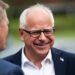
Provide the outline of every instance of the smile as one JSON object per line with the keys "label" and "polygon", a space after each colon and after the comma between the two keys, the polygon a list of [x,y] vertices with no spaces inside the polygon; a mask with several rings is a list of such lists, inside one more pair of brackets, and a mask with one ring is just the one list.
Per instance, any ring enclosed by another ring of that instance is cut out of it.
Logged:
{"label": "smile", "polygon": [[35,43],[37,44],[33,44],[40,47],[45,47],[50,43]]}

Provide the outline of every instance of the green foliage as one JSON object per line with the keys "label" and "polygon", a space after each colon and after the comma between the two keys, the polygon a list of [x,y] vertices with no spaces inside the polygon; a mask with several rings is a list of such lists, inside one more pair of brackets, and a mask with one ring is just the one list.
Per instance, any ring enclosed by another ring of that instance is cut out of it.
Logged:
{"label": "green foliage", "polygon": [[75,15],[56,15],[55,18],[55,24],[56,28],[60,28],[59,27],[62,29],[62,28],[67,29],[75,29],[74,26],[75,28]]}
{"label": "green foliage", "polygon": [[55,30],[56,28],[55,34],[56,36],[65,37],[72,38],[70,37],[75,38],[75,14],[70,14],[68,15],[55,15]]}
{"label": "green foliage", "polygon": [[10,19],[9,30],[9,35],[11,35],[16,38],[18,39],[19,37],[19,20],[16,18],[12,18],[14,19]]}

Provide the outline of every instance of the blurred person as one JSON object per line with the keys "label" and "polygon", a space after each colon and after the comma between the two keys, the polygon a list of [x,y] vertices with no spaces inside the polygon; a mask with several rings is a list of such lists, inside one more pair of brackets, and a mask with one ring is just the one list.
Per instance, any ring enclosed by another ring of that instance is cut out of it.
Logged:
{"label": "blurred person", "polygon": [[0,51],[5,49],[6,47],[6,42],[8,31],[8,27],[9,21],[7,17],[6,10],[9,6],[5,3],[0,0]]}
{"label": "blurred person", "polygon": [[20,18],[20,22],[19,31],[21,40],[25,43],[23,44],[25,44],[23,48],[20,49],[20,51],[13,55],[9,56],[5,58],[4,59],[10,62],[20,66],[24,72],[25,75],[75,75],[75,54],[68,53],[64,51],[54,48],[53,49],[54,40],[55,36],[54,38],[54,19],[52,11],[47,7],[41,4],[37,4],[35,5],[34,5],[26,9],[21,13]]}
{"label": "blurred person", "polygon": [[[5,49],[6,45],[6,39],[8,31],[8,23],[9,23],[6,13],[6,8],[8,8],[8,4],[7,4],[0,0],[0,50],[1,50]],[[0,75],[23,75],[23,73],[21,69],[17,66],[4,60],[0,59]]]}

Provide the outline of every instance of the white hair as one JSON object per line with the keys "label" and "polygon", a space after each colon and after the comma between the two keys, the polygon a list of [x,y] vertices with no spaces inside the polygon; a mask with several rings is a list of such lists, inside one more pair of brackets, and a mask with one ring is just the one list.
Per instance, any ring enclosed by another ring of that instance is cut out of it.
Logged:
{"label": "white hair", "polygon": [[33,9],[37,9],[36,8],[46,11],[50,17],[52,21],[52,27],[54,27],[54,19],[53,14],[51,10],[52,9],[50,9],[47,7],[41,4],[38,4],[34,5],[24,10],[21,14],[19,19],[20,21],[20,26],[19,27],[23,29],[25,29],[26,21],[26,19],[27,13],[31,13],[29,11]]}

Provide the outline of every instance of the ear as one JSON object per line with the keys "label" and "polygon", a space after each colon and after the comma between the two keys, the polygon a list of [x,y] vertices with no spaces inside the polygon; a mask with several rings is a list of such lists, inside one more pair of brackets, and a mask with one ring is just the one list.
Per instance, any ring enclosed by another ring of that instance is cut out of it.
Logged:
{"label": "ear", "polygon": [[23,30],[19,28],[19,32],[20,38],[23,42],[24,39],[24,34]]}

